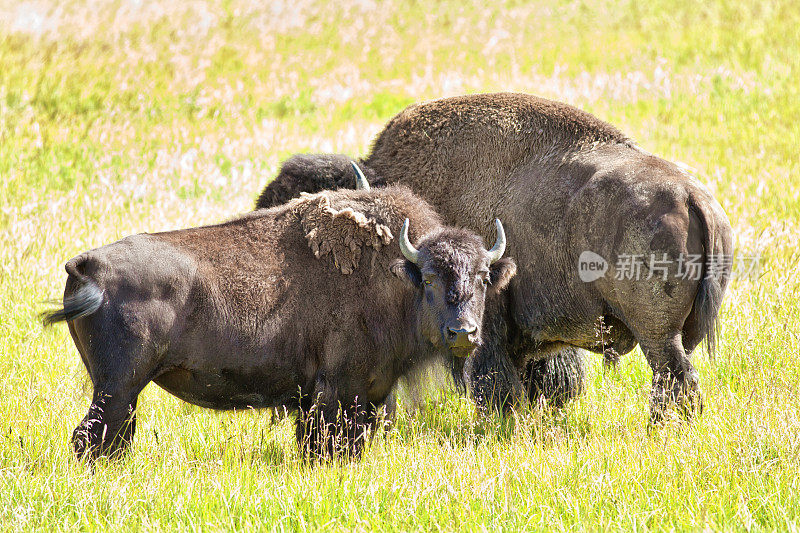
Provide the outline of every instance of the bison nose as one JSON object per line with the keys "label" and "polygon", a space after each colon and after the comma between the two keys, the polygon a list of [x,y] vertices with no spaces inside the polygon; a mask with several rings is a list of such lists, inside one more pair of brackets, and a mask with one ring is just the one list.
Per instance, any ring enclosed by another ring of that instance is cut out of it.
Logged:
{"label": "bison nose", "polygon": [[452,348],[469,348],[473,347],[476,341],[477,325],[470,323],[447,327],[447,343]]}

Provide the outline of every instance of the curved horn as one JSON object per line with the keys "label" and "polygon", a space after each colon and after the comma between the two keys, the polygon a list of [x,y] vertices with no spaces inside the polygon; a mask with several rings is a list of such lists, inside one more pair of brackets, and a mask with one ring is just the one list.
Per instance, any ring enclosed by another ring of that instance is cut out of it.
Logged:
{"label": "curved horn", "polygon": [[412,263],[417,264],[419,257],[419,252],[410,242],[408,237],[409,219],[406,218],[402,227],[400,240],[398,242],[402,253],[405,258]]}
{"label": "curved horn", "polygon": [[503,226],[499,219],[495,219],[495,223],[497,235],[496,241],[493,247],[488,251],[490,258],[490,264],[495,262],[503,256],[506,246],[506,238]]}
{"label": "curved horn", "polygon": [[356,190],[370,190],[370,186],[368,181],[359,167],[354,161],[351,161],[351,164],[356,174]]}

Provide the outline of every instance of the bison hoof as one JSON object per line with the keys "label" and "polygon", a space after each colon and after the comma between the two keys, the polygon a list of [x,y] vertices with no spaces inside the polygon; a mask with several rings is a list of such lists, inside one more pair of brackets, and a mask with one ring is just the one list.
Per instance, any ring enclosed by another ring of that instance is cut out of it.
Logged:
{"label": "bison hoof", "polygon": [[657,424],[664,421],[668,412],[674,407],[676,413],[686,420],[690,420],[696,415],[702,414],[703,408],[702,396],[699,390],[699,377],[696,370],[692,369],[686,373],[682,379],[676,378],[671,372],[655,376],[650,400],[651,422]]}

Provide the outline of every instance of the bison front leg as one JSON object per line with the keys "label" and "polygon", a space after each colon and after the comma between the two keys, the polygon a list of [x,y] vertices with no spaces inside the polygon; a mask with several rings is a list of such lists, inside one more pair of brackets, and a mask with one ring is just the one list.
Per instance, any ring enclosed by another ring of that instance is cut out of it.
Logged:
{"label": "bison front leg", "polygon": [[313,397],[313,401],[305,412],[301,412],[297,420],[296,435],[301,451],[310,459],[342,458],[356,458],[360,456],[370,427],[376,423],[376,408],[362,399],[364,397],[352,396],[346,399],[338,393],[338,389],[324,378],[318,378]]}
{"label": "bison front leg", "polygon": [[506,320],[496,309],[490,309],[488,305],[484,320],[483,342],[465,363],[464,372],[469,390],[475,400],[478,411],[487,414],[491,411],[503,414],[524,405],[525,391],[520,378],[520,372],[511,359],[508,350],[508,330]]}
{"label": "bison front leg", "polygon": [[566,346],[553,353],[543,357],[532,356],[525,367],[524,385],[531,403],[536,404],[543,398],[550,407],[561,408],[569,401],[576,398],[582,393],[586,376],[585,354],[582,350],[570,346]]}

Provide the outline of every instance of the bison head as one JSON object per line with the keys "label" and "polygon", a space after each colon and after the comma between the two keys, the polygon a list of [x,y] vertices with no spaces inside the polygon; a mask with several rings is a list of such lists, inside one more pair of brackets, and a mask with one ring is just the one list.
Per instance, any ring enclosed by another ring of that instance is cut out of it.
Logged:
{"label": "bison head", "polygon": [[486,250],[480,237],[464,229],[444,228],[425,237],[416,249],[410,242],[408,236],[409,222],[406,218],[399,241],[405,260],[398,261],[392,268],[395,274],[411,283],[419,293],[419,325],[422,335],[438,347],[446,347],[456,356],[468,356],[480,342],[482,322],[486,297],[499,292],[505,287],[516,272],[516,265],[512,259],[502,258],[505,248],[505,236],[502,224],[496,219],[497,239],[492,249]]}

